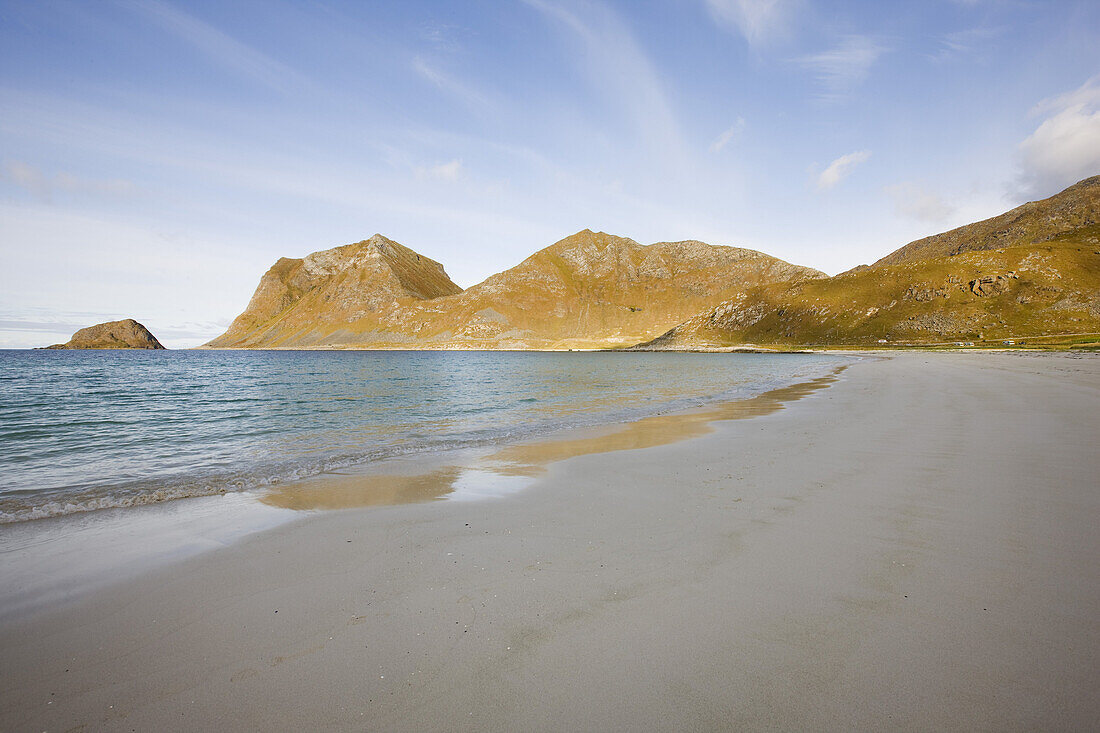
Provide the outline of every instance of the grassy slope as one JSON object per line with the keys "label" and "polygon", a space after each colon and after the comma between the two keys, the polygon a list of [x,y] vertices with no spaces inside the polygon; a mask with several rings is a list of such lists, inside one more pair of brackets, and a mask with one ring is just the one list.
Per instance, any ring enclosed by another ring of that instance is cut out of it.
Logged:
{"label": "grassy slope", "polygon": [[[829,279],[763,287],[693,318],[647,345],[657,348],[687,348],[751,343],[765,345],[875,345],[879,342],[928,344],[967,341],[994,343],[1044,335],[1100,333],[1100,179],[1090,178],[1045,201],[1029,203],[1001,216],[909,244],[869,267],[860,267]],[[970,282],[1002,276],[1000,282],[982,283],[976,295]]]}

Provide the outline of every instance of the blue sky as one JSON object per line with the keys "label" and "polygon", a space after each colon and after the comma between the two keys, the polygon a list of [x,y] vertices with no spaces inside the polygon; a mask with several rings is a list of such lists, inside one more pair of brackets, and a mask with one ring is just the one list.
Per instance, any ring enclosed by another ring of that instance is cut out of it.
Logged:
{"label": "blue sky", "polygon": [[157,0],[74,2],[0,2],[0,347],[35,346],[66,339],[76,328],[109,318],[136,317],[171,346],[194,346],[217,334],[246,304],[261,274],[276,260],[384,234],[442,262],[454,280],[465,287],[582,228],[608,231],[646,243],[689,238],[753,248],[834,273],[874,259],[918,237],[999,213],[1025,200],[1048,196],[1081,178],[1100,173],[1100,3],[961,0],[834,2],[807,0],[474,0],[443,2],[168,2]]}

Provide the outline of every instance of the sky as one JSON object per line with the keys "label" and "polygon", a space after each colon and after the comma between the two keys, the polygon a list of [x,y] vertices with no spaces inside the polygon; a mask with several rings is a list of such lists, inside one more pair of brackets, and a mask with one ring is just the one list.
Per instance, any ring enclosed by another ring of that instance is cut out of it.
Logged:
{"label": "sky", "polygon": [[171,347],[193,347],[217,335],[244,309],[261,276],[276,260],[366,239],[377,231],[442,263],[464,288],[585,227],[646,243],[690,239],[752,248],[833,274],[872,261],[914,239],[1000,213],[1100,172],[1100,4],[1092,0],[438,0],[334,2],[133,0],[0,2],[0,349],[64,342],[78,327],[133,316]]}

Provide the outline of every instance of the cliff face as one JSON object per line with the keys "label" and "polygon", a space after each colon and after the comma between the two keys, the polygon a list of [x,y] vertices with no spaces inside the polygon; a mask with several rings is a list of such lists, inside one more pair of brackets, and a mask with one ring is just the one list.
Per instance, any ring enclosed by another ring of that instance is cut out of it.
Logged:
{"label": "cliff face", "polygon": [[[793,265],[752,250],[713,246],[696,241],[667,242],[644,246],[625,238],[584,230],[532,255],[522,263],[463,292],[447,278],[440,265],[377,235],[389,252],[401,252],[404,269],[399,272],[388,255],[351,256],[348,246],[311,255],[303,260],[280,260],[263,278],[249,306],[225,334],[208,346],[257,347],[308,347],[333,346],[457,348],[576,348],[628,345],[654,336],[702,309],[754,287],[782,280],[825,277],[822,272]],[[330,262],[324,267],[307,263]]]}
{"label": "cliff face", "polygon": [[1045,201],[1030,203],[994,218],[911,243],[870,266],[860,267],[832,278],[756,288],[701,313],[642,347],[672,349],[745,344],[873,344],[878,342],[937,343],[957,341],[1014,339],[1027,336],[1100,332],[1100,178],[1094,176]]}
{"label": "cliff face", "polygon": [[106,322],[78,330],[69,342],[46,347],[52,349],[166,349],[147,328],[133,319],[126,319],[118,321]]}

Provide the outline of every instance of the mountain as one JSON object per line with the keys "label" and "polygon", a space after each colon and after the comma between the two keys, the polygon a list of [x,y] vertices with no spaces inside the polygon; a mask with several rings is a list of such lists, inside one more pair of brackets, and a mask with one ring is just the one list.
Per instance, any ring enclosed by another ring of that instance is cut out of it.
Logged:
{"label": "mountain", "polygon": [[373,333],[390,326],[392,317],[417,303],[460,293],[463,289],[450,280],[441,264],[377,234],[364,241],[314,253],[300,259],[282,258],[264,274],[246,310],[233,321],[226,333],[206,345],[212,347],[310,346],[325,344],[342,344],[365,340]]}
{"label": "mountain", "polygon": [[746,343],[784,345],[811,344],[938,343],[960,341],[996,341],[1043,335],[1100,333],[1100,176],[1084,180],[1049,199],[1027,203],[1002,215],[907,244],[869,266],[861,266],[831,278],[761,286],[704,311],[639,348],[674,349],[737,345]]}
{"label": "mountain", "polygon": [[146,327],[131,318],[118,321],[106,322],[78,330],[67,343],[52,345],[45,348],[52,349],[89,349],[144,349],[161,350],[166,349]]}
{"label": "mountain", "polygon": [[451,282],[439,264],[378,235],[365,242],[316,253],[301,260],[280,260],[264,277],[247,309],[234,321],[227,333],[207,345],[214,347],[321,347],[352,346],[382,348],[591,348],[627,345],[649,339],[705,308],[753,288],[779,281],[820,278],[826,275],[751,250],[687,241],[642,245],[628,239],[586,229],[537,252],[518,265],[463,291]]}
{"label": "mountain", "polygon": [[877,261],[873,266],[892,265],[915,261],[941,259],[955,256],[964,252],[976,252],[1039,244],[1072,233],[1085,231],[1100,224],[1100,175],[1083,180],[1046,200],[1026,203],[1006,213],[986,220],[912,242]]}
{"label": "mountain", "polygon": [[755,251],[688,241],[642,245],[630,239],[585,229],[536,253],[519,264],[474,286],[442,305],[446,310],[432,321],[444,339],[475,346],[571,348],[589,348],[631,344],[660,332],[693,313],[751,287],[779,280],[824,277],[824,273],[790,264]]}

